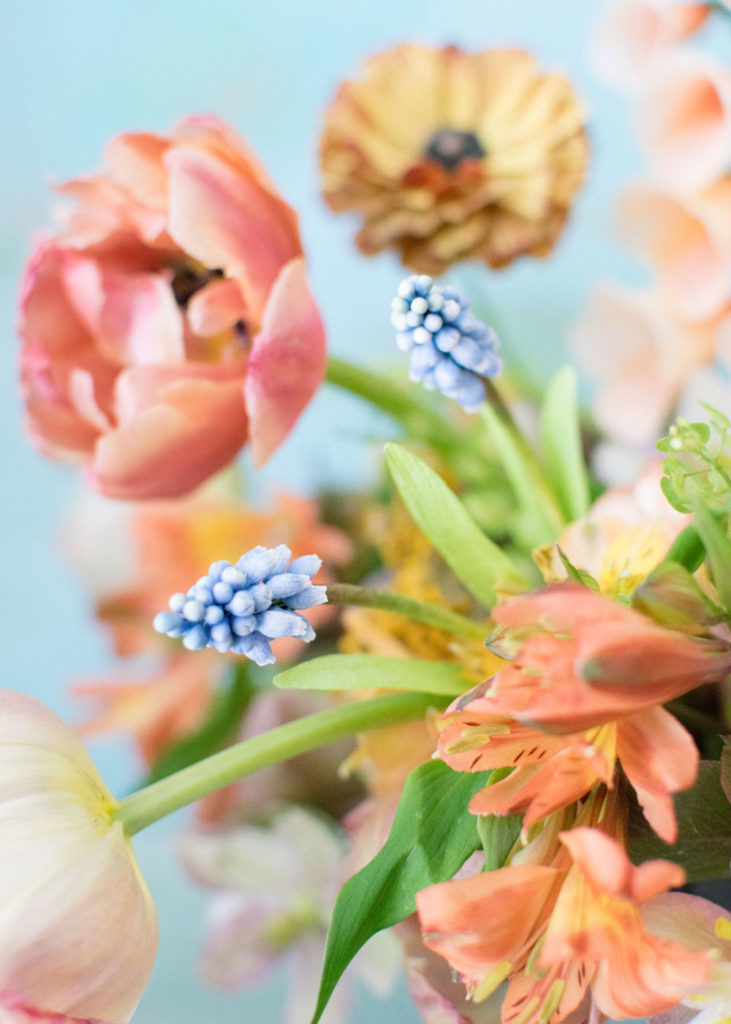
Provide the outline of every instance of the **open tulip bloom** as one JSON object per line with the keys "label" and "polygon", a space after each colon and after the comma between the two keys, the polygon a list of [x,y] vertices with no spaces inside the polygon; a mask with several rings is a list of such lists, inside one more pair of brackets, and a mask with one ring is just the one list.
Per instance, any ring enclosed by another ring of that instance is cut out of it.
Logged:
{"label": "open tulip bloom", "polygon": [[[731,70],[685,50],[694,31],[726,16],[721,4],[612,3],[595,48],[600,68],[633,96],[650,179],[627,190],[618,209],[622,237],[654,270],[651,293],[602,284],[572,332],[578,362],[600,382],[590,420],[579,407],[577,373],[566,366],[537,388],[514,373],[493,319],[454,280],[433,279],[467,257],[496,270],[518,258],[545,257],[558,245],[591,150],[584,111],[569,82],[518,50],[461,51],[406,43],[374,56],[327,108],[321,146],[324,196],[332,209],[360,214],[359,247],[366,256],[391,247],[414,273],[393,285],[393,374],[325,357],[323,322],[308,286],[297,218],[243,141],[218,118],[188,118],[168,136],[128,132],[107,147],[105,170],[60,186],[72,205],[65,224],[38,245],[25,271],[21,300],[21,382],[31,443],[52,457],[83,464],[89,485],[124,508],[96,505],[69,547],[94,578],[96,609],[121,659],[145,653],[148,676],[126,671],[76,687],[99,704],[82,729],[131,732],[150,770],[144,785],[118,800],[106,786],[74,732],[32,696],[0,690],[0,1024],[127,1024],[153,969],[158,937],[156,910],[131,848],[134,835],[176,809],[197,805],[179,849],[190,878],[214,891],[202,966],[210,984],[239,989],[282,959],[294,972],[286,1024],[337,1024],[347,1013],[340,978],[356,971],[375,992],[387,993],[401,949],[412,999],[428,1024],[556,1024],[659,1017],[658,1024],[719,1024],[731,1015],[731,914],[694,887],[730,877],[731,779],[729,688],[731,673],[731,245]],[[343,500],[280,494],[274,515],[245,501],[235,457],[245,444],[259,467],[287,436],[323,378],[390,417],[400,436],[384,448],[389,484]]]}

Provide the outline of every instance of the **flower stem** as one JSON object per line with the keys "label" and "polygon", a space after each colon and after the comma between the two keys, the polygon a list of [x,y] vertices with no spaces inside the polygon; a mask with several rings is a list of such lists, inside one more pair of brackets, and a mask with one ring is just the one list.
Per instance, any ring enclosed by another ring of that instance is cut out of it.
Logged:
{"label": "flower stem", "polygon": [[334,357],[329,357],[326,376],[327,381],[367,401],[376,408],[387,413],[399,422],[410,432],[421,437],[439,450],[443,451],[464,445],[464,436],[451,424],[421,400],[387,378]]}
{"label": "flower stem", "polygon": [[399,693],[342,705],[306,716],[234,745],[175,773],[123,799],[112,814],[113,819],[122,823],[126,834],[130,836],[165,816],[209,794],[261,769],[350,735],[380,727],[422,718],[427,708],[439,705],[439,698],[422,693]]}
{"label": "flower stem", "polygon": [[480,639],[484,639],[488,630],[485,626],[451,610],[388,591],[383,591],[355,585],[337,583],[327,585],[328,603],[374,608],[399,614],[458,636]]}

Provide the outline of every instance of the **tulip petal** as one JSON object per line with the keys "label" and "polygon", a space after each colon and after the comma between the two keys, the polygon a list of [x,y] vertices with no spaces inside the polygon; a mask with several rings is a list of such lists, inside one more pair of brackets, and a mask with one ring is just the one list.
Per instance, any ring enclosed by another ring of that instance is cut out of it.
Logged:
{"label": "tulip petal", "polygon": [[250,444],[255,465],[261,466],[283,441],[321,382],[325,371],[326,355],[324,327],[306,281],[304,263],[299,259],[290,262],[282,271],[274,286],[264,317],[261,331],[254,341],[249,360],[244,388],[249,419]]}
{"label": "tulip petal", "polygon": [[89,477],[92,486],[109,497],[136,499],[148,497],[174,497],[191,490],[214,472],[226,466],[235,456],[246,438],[247,423],[240,380],[190,375],[157,388],[154,368],[147,382],[129,384],[131,370],[120,377],[118,394],[124,393],[124,414],[119,427],[99,439]]}
{"label": "tulip petal", "polygon": [[284,201],[262,190],[254,177],[242,174],[211,153],[184,144],[173,148],[164,156],[169,175],[169,231],[177,243],[205,266],[225,269],[228,275],[238,279],[247,302],[256,313],[262,310],[282,266],[302,251]]}

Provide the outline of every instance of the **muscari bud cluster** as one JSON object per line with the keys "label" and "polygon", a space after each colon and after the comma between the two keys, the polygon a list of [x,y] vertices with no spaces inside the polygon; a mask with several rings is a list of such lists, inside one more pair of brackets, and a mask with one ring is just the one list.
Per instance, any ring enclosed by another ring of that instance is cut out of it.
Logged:
{"label": "muscari bud cluster", "polygon": [[498,339],[494,330],[474,317],[467,302],[455,288],[436,285],[428,275],[412,275],[402,282],[392,303],[392,323],[398,332],[396,338],[399,348],[410,353],[410,380],[421,381],[429,390],[438,389],[447,396],[456,399],[468,413],[477,411],[486,399],[485,379],[496,375],[502,370],[502,361],[497,353]]}
{"label": "muscari bud cluster", "polygon": [[294,636],[308,643],[316,636],[312,626],[300,611],[327,602],[326,586],[312,584],[311,580],[321,566],[321,559],[315,555],[302,556],[290,562],[292,556],[289,548],[282,544],[273,549],[257,546],[242,556],[235,564],[222,560],[213,563],[205,576],[201,577],[187,592],[174,594],[169,601],[170,611],[159,612],[153,623],[156,631],[174,638],[180,637],[185,647],[194,650],[211,647],[222,653],[229,652],[246,656],[259,665],[271,664],[276,660],[270,645],[271,639]]}

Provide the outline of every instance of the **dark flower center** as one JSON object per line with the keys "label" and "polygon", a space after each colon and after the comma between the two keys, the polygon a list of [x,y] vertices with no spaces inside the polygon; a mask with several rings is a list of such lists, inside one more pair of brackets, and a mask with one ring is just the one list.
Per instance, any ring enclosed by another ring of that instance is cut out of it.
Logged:
{"label": "dark flower center", "polygon": [[171,286],[177,305],[184,309],[194,294],[200,290],[212,280],[224,278],[224,271],[218,268],[209,270],[205,269],[200,271],[188,265],[180,264],[173,268],[173,276],[171,282]]}
{"label": "dark flower center", "polygon": [[440,128],[432,135],[427,144],[425,151],[426,158],[438,163],[447,171],[455,171],[465,159],[480,159],[486,156],[486,152],[477,137],[471,132],[457,130],[449,128]]}

